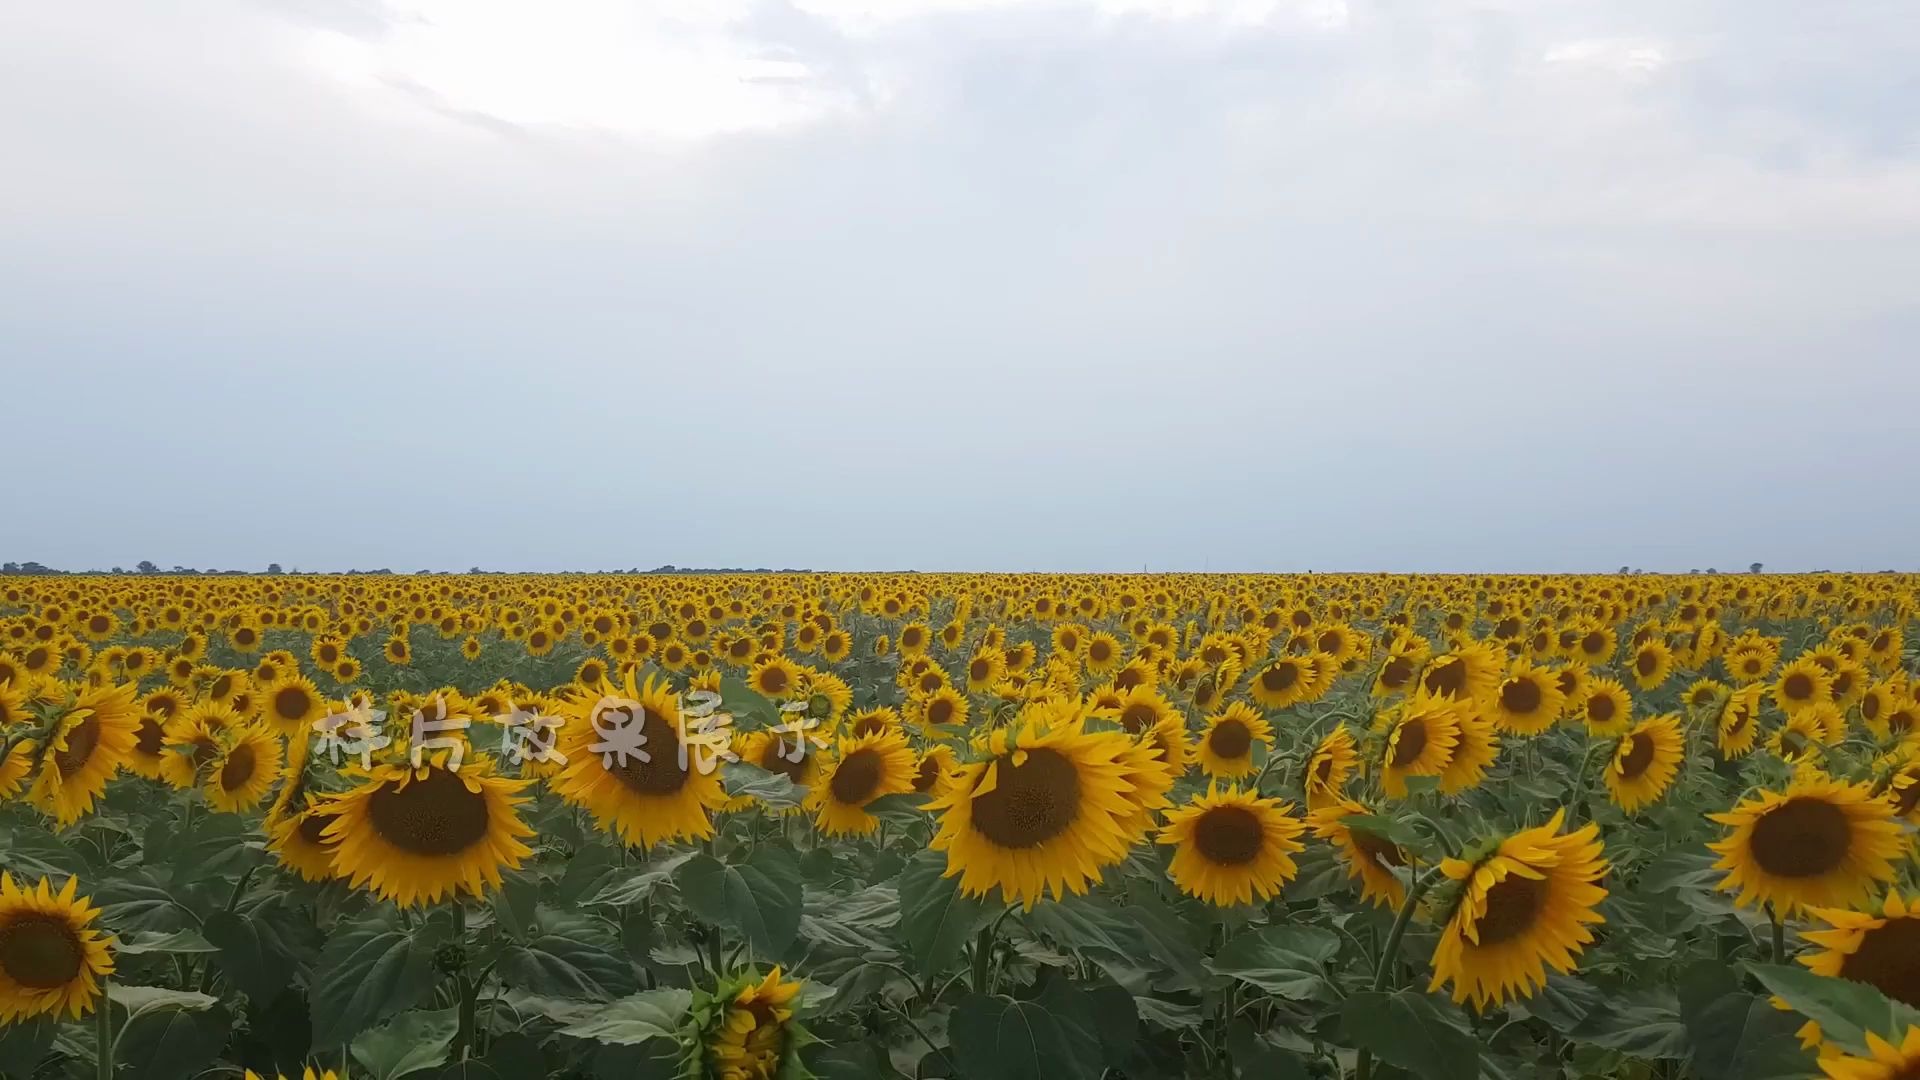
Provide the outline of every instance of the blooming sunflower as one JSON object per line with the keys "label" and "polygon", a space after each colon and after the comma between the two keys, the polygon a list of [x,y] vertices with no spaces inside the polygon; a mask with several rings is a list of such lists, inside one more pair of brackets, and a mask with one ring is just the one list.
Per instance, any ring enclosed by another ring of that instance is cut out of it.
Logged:
{"label": "blooming sunflower", "polygon": [[1833,676],[1812,657],[1801,656],[1783,668],[1773,688],[1773,694],[1777,707],[1790,714],[1830,700]]}
{"label": "blooming sunflower", "polygon": [[1490,696],[1500,683],[1500,674],[1506,663],[1504,651],[1494,644],[1479,642],[1467,642],[1447,654],[1437,657],[1426,666],[1419,678],[1419,688],[1429,695],[1463,701],[1477,701]]}
{"label": "blooming sunflower", "polygon": [[927,734],[937,737],[954,735],[966,725],[969,709],[967,697],[951,687],[941,686],[930,693],[916,697],[912,705],[913,712]]}
{"label": "blooming sunflower", "polygon": [[1839,1054],[1821,1058],[1818,1063],[1829,1080],[1908,1080],[1920,1074],[1920,1026],[1908,1026],[1900,1045],[1896,1046],[1873,1032],[1865,1033],[1869,1054],[1865,1056]]}
{"label": "blooming sunflower", "polygon": [[1497,756],[1499,749],[1499,736],[1491,722],[1483,718],[1470,702],[1459,714],[1458,738],[1450,758],[1440,773],[1439,790],[1443,795],[1455,795],[1478,785]]}
{"label": "blooming sunflower", "polygon": [[1806,907],[1847,907],[1865,898],[1874,888],[1893,879],[1896,861],[1905,851],[1905,838],[1886,799],[1873,797],[1867,784],[1850,785],[1828,779],[1802,776],[1784,792],[1763,791],[1725,813],[1709,814],[1709,819],[1732,828],[1729,836],[1708,846],[1722,857],[1713,866],[1728,873],[1719,888],[1738,892],[1737,906],[1768,902],[1784,917]]}
{"label": "blooming sunflower", "polygon": [[1607,677],[1593,677],[1584,689],[1582,715],[1589,734],[1596,737],[1618,735],[1630,730],[1632,723],[1632,699],[1623,685],[1617,681]]}
{"label": "blooming sunflower", "polygon": [[1258,710],[1243,702],[1236,701],[1228,705],[1225,710],[1208,718],[1207,724],[1199,739],[1197,757],[1201,769],[1210,777],[1229,780],[1241,778],[1256,770],[1253,749],[1256,744],[1270,750],[1272,743],[1272,728]]}
{"label": "blooming sunflower", "polygon": [[280,862],[306,881],[320,882],[332,879],[335,875],[333,860],[338,841],[326,832],[337,814],[324,800],[307,794],[300,809],[280,816],[268,826],[269,848]]}
{"label": "blooming sunflower", "polygon": [[1299,870],[1291,855],[1305,849],[1299,839],[1307,826],[1292,814],[1292,804],[1234,788],[1220,790],[1211,784],[1207,793],[1167,813],[1158,841],[1176,846],[1168,871],[1171,878],[1183,893],[1222,907],[1269,899]]}
{"label": "blooming sunflower", "polygon": [[1450,983],[1455,1003],[1472,999],[1477,1009],[1499,1004],[1509,997],[1529,997],[1545,984],[1548,966],[1560,973],[1571,972],[1584,945],[1594,939],[1589,925],[1605,921],[1595,909],[1607,892],[1597,882],[1606,869],[1594,824],[1562,835],[1564,811],[1558,811],[1546,825],[1512,834],[1477,864],[1451,858],[1442,864],[1442,873],[1460,884],[1460,892],[1435,948],[1430,992]]}
{"label": "blooming sunflower", "polygon": [[321,831],[322,839],[335,843],[335,873],[403,907],[435,902],[461,889],[478,898],[502,883],[502,869],[517,868],[532,850],[522,841],[534,833],[521,819],[517,808],[529,799],[518,793],[532,781],[497,776],[488,756],[468,754],[456,773],[429,755],[418,769],[403,763],[376,765],[362,785],[327,800],[322,807],[334,815]]}
{"label": "blooming sunflower", "polygon": [[1077,722],[1045,727],[1029,722],[995,730],[986,738],[987,759],[961,766],[951,792],[928,805],[940,817],[930,847],[948,853],[947,876],[959,875],[961,891],[978,896],[998,888],[1005,899],[1030,908],[1044,895],[1080,894],[1099,881],[1105,868],[1124,859],[1134,838],[1126,823],[1135,810],[1130,769],[1120,760],[1132,741],[1116,732],[1089,733]]}
{"label": "blooming sunflower", "polygon": [[617,832],[625,844],[646,848],[658,843],[684,839],[703,839],[712,835],[710,811],[721,808],[727,800],[718,770],[704,771],[693,764],[679,738],[684,727],[677,699],[667,684],[649,677],[643,687],[636,687],[632,673],[627,674],[623,697],[606,692],[596,700],[590,693],[564,707],[570,718],[562,729],[559,744],[568,762],[553,789],[567,802],[587,808],[601,829]]}
{"label": "blooming sunflower", "polygon": [[1126,732],[1158,750],[1171,775],[1176,779],[1186,772],[1192,760],[1192,749],[1181,712],[1154,687],[1140,686],[1118,693],[1114,706],[1108,710]]}
{"label": "blooming sunflower", "polygon": [[1630,666],[1635,686],[1644,691],[1655,689],[1664,684],[1671,675],[1674,667],[1674,657],[1671,649],[1664,640],[1656,638],[1639,645],[1634,652]]}
{"label": "blooming sunflower", "polygon": [[836,756],[822,768],[821,782],[811,788],[806,807],[815,811],[817,828],[826,836],[872,834],[880,821],[863,808],[882,796],[913,792],[916,769],[913,753],[902,734],[895,730],[841,738]]}
{"label": "blooming sunflower", "polygon": [[1564,695],[1560,689],[1554,671],[1528,665],[1522,665],[1515,668],[1495,689],[1488,699],[1485,715],[1500,732],[1517,735],[1533,735],[1549,730],[1559,717],[1564,705]]}
{"label": "blooming sunflower", "polygon": [[686,1075],[703,1075],[725,1080],[769,1080],[793,1074],[799,1062],[798,1050],[812,1039],[795,1019],[803,983],[783,980],[781,968],[776,967],[757,982],[752,974],[723,982],[712,996],[696,1002],[694,1014],[702,1035],[692,1052],[705,1058],[704,1067],[693,1065]]}
{"label": "blooming sunflower", "polygon": [[10,874],[0,873],[0,1027],[42,1015],[73,1019],[90,1012],[100,994],[100,979],[116,970],[110,947],[115,941],[89,926],[98,914],[85,897],[76,898],[78,877],[70,877],[57,895],[45,876],[34,887],[19,888]]}
{"label": "blooming sunflower", "polygon": [[1765,688],[1754,683],[1735,690],[1728,694],[1716,726],[1717,744],[1722,756],[1728,759],[1740,758],[1750,752],[1756,744],[1758,736],[1758,717]]}
{"label": "blooming sunflower", "polygon": [[1356,815],[1365,815],[1373,812],[1361,803],[1339,796],[1329,796],[1333,800],[1308,815],[1315,835],[1330,842],[1348,868],[1348,876],[1360,881],[1362,898],[1380,906],[1396,909],[1405,901],[1405,886],[1392,870],[1409,864],[1409,856],[1392,841],[1349,823],[1347,819]]}
{"label": "blooming sunflower", "polygon": [[1909,900],[1890,890],[1876,915],[1872,909],[1858,911],[1841,908],[1810,907],[1807,914],[1827,924],[1829,929],[1802,931],[1802,938],[1817,948],[1795,958],[1817,974],[1870,984],[1891,999],[1920,1008],[1920,894]]}
{"label": "blooming sunflower", "polygon": [[1684,749],[1685,737],[1676,716],[1666,715],[1645,720],[1619,739],[1604,780],[1612,801],[1628,814],[1661,799],[1678,772]]}
{"label": "blooming sunflower", "polygon": [[252,809],[260,804],[280,774],[282,762],[282,745],[279,739],[254,725],[243,725],[231,730],[209,764],[203,791],[211,807],[222,812],[236,813]]}
{"label": "blooming sunflower", "polygon": [[1249,688],[1251,695],[1256,702],[1270,709],[1284,709],[1317,696],[1314,692],[1320,678],[1313,656],[1284,655],[1273,659],[1253,675]]}
{"label": "blooming sunflower", "polygon": [[1309,757],[1304,769],[1302,782],[1307,806],[1311,810],[1336,801],[1358,765],[1359,759],[1353,734],[1343,725],[1336,727],[1321,739]]}
{"label": "blooming sunflower", "polygon": [[953,786],[953,774],[959,766],[950,747],[937,744],[928,749],[919,759],[913,781],[913,788],[915,792],[937,797],[945,795]]}
{"label": "blooming sunflower", "polygon": [[764,660],[754,666],[748,677],[748,684],[754,691],[769,699],[785,699],[795,697],[801,689],[801,673],[798,665],[784,657],[776,656]]}
{"label": "blooming sunflower", "polygon": [[1404,797],[1408,791],[1406,779],[1411,776],[1439,776],[1451,762],[1461,737],[1461,725],[1468,715],[1471,705],[1453,699],[1422,694],[1384,717],[1388,724],[1381,780],[1385,793],[1395,797]]}
{"label": "blooming sunflower", "polygon": [[63,827],[87,814],[133,748],[140,718],[134,684],[92,688],[78,693],[67,706],[52,734],[45,760],[28,790],[27,799]]}

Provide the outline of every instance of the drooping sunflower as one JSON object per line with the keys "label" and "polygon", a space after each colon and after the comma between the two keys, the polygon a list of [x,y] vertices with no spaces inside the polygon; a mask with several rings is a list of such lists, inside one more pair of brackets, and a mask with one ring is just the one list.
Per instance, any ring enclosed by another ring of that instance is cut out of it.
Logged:
{"label": "drooping sunflower", "polygon": [[1607,677],[1593,677],[1585,687],[1581,713],[1590,736],[1601,737],[1617,735],[1630,730],[1632,723],[1632,699],[1623,685],[1617,681]]}
{"label": "drooping sunflower", "polygon": [[930,847],[948,854],[947,876],[958,875],[962,892],[976,896],[998,889],[1006,900],[1030,908],[1044,895],[1080,894],[1099,881],[1105,868],[1126,858],[1134,837],[1127,824],[1136,808],[1129,798],[1135,788],[1121,759],[1133,742],[1118,732],[1089,733],[1076,723],[1047,726],[1023,723],[994,730],[985,740],[986,759],[961,766],[951,792],[927,805],[940,819]]}
{"label": "drooping sunflower", "polygon": [[1359,765],[1359,756],[1351,730],[1341,725],[1328,732],[1315,747],[1303,770],[1302,784],[1309,811],[1340,800],[1343,789]]}
{"label": "drooping sunflower", "polygon": [[446,767],[442,752],[422,756],[422,767],[414,768],[406,762],[376,765],[360,786],[326,800],[320,807],[334,815],[321,831],[322,841],[333,841],[335,874],[402,907],[436,902],[461,890],[477,898],[501,884],[503,869],[517,868],[532,851],[523,841],[534,833],[521,819],[518,807],[529,799],[519,793],[533,781],[496,776],[490,757],[467,753],[457,772]]}
{"label": "drooping sunflower", "polygon": [[1477,864],[1451,858],[1442,864],[1442,873],[1459,884],[1459,894],[1433,953],[1430,992],[1450,983],[1454,1002],[1472,1000],[1477,1009],[1500,1004],[1509,997],[1529,997],[1545,984],[1548,968],[1564,974],[1572,971],[1585,944],[1594,940],[1590,926],[1605,921],[1596,909],[1607,893],[1597,882],[1607,870],[1595,824],[1562,835],[1564,811],[1557,811],[1547,825],[1514,833]]}
{"label": "drooping sunflower", "polygon": [[901,732],[890,730],[840,739],[837,755],[823,766],[820,781],[810,791],[806,806],[815,812],[816,827],[826,836],[868,835],[878,827],[880,819],[866,812],[865,807],[882,796],[912,792],[917,769],[912,751]]}
{"label": "drooping sunflower", "polygon": [[96,800],[132,751],[140,717],[134,684],[91,688],[78,693],[66,707],[53,732],[43,762],[28,791],[28,801],[64,827],[90,812]]}
{"label": "drooping sunflower", "polygon": [[1222,791],[1210,783],[1208,792],[1167,813],[1158,842],[1175,846],[1168,874],[1183,893],[1222,907],[1269,899],[1299,871],[1291,855],[1305,849],[1299,839],[1307,827],[1287,802],[1230,787]]}
{"label": "drooping sunflower", "polygon": [[958,769],[958,763],[951,748],[945,745],[935,744],[927,749],[917,764],[912,786],[915,792],[936,797],[944,796],[953,786],[953,773]]}
{"label": "drooping sunflower", "polygon": [[1671,714],[1645,720],[1619,739],[1604,777],[1611,800],[1629,814],[1660,799],[1666,792],[1678,772],[1684,751],[1685,737],[1677,718]]}
{"label": "drooping sunflower", "polygon": [[565,707],[569,717],[558,742],[568,763],[553,788],[565,801],[588,809],[601,829],[616,832],[625,844],[643,848],[680,839],[703,839],[712,835],[711,812],[728,802],[718,770],[703,770],[692,760],[693,749],[681,746],[682,721],[678,700],[667,683],[648,678],[643,686],[635,686],[633,673],[626,675],[623,695],[606,686],[599,698],[587,693]]}
{"label": "drooping sunflower", "polygon": [[1371,810],[1359,802],[1339,796],[1331,796],[1331,801],[1308,815],[1315,835],[1331,843],[1348,869],[1348,876],[1360,882],[1362,898],[1378,906],[1397,910],[1405,900],[1405,887],[1392,868],[1407,866],[1411,857],[1391,840],[1349,823],[1347,819],[1353,816],[1371,814]]}
{"label": "drooping sunflower", "polygon": [[1830,929],[1802,931],[1802,938],[1818,948],[1795,958],[1817,974],[1852,980],[1873,986],[1888,997],[1910,1006],[1920,1007],[1920,894],[1908,901],[1897,891],[1889,891],[1878,911],[1812,907],[1807,914],[1827,924]]}
{"label": "drooping sunflower", "polygon": [[1236,701],[1228,705],[1225,710],[1208,718],[1206,726],[1198,741],[1197,759],[1202,770],[1210,777],[1227,780],[1239,779],[1252,773],[1258,768],[1253,751],[1255,744],[1270,751],[1273,737],[1271,727],[1259,710],[1243,702]]}
{"label": "drooping sunflower", "polygon": [[279,739],[255,725],[243,725],[229,731],[208,767],[203,792],[210,806],[222,812],[236,813],[252,809],[261,803],[280,774],[282,762],[282,745]]}
{"label": "drooping sunflower", "polygon": [[692,1052],[704,1058],[704,1062],[693,1062],[685,1075],[710,1076],[727,1080],[769,1080],[805,1072],[798,1069],[800,1048],[812,1039],[795,1019],[803,983],[783,980],[781,968],[775,967],[761,980],[750,974],[723,981],[712,996],[700,995],[692,1011],[702,1035]]}
{"label": "drooping sunflower", "polygon": [[1920,1026],[1909,1025],[1898,1047],[1872,1031],[1865,1033],[1869,1053],[1865,1057],[1840,1053],[1820,1058],[1819,1063],[1828,1080],[1908,1080],[1920,1074]]}
{"label": "drooping sunflower", "polygon": [[1828,779],[1802,775],[1784,792],[1763,791],[1725,813],[1708,814],[1709,819],[1732,828],[1726,839],[1708,845],[1721,856],[1713,868],[1728,872],[1719,888],[1738,892],[1737,906],[1768,902],[1785,918],[1806,907],[1845,907],[1854,905],[1894,877],[1896,861],[1905,853],[1905,837],[1888,801],[1872,796],[1869,784],[1850,785]]}
{"label": "drooping sunflower", "polygon": [[1445,795],[1454,795],[1478,786],[1499,753],[1499,736],[1491,722],[1483,718],[1473,703],[1466,703],[1459,713],[1458,738],[1450,757],[1440,774],[1439,791]]}
{"label": "drooping sunflower", "polygon": [[1422,694],[1382,717],[1388,725],[1381,779],[1383,789],[1392,797],[1404,797],[1408,791],[1406,779],[1411,776],[1439,776],[1450,763],[1461,737],[1460,727],[1470,708],[1470,703]]}
{"label": "drooping sunflower", "polygon": [[1109,711],[1127,733],[1158,749],[1172,776],[1176,779],[1186,772],[1192,760],[1192,751],[1182,714],[1156,687],[1139,686],[1119,693],[1114,706]]}
{"label": "drooping sunflower", "polygon": [[327,881],[336,876],[333,863],[338,841],[326,833],[336,814],[324,800],[307,794],[298,809],[275,819],[269,827],[269,848],[280,862],[306,881],[317,882]]}
{"label": "drooping sunflower", "polygon": [[1484,714],[1500,732],[1517,735],[1535,735],[1551,729],[1558,719],[1564,706],[1564,695],[1560,689],[1554,671],[1529,665],[1515,667],[1489,697]]}
{"label": "drooping sunflower", "polygon": [[110,949],[116,939],[103,935],[90,925],[99,913],[85,897],[76,897],[78,877],[70,877],[57,894],[45,876],[34,886],[19,888],[10,874],[0,873],[0,1027],[39,1016],[74,1019],[91,1012],[100,995],[100,980],[116,969]]}

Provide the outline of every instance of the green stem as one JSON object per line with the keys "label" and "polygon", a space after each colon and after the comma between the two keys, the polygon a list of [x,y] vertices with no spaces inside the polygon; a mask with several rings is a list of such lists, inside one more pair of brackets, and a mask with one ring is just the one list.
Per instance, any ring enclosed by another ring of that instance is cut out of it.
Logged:
{"label": "green stem", "polygon": [[1772,962],[1776,964],[1782,964],[1786,962],[1786,954],[1784,925],[1770,901],[1767,905],[1767,911],[1771,925]]}
{"label": "green stem", "polygon": [[[1397,916],[1379,956],[1372,991],[1383,992],[1387,989],[1396,965],[1399,946],[1421,899],[1439,876],[1439,870],[1436,866],[1415,880]],[[1370,1080],[1372,1069],[1372,1055],[1369,1049],[1362,1047],[1356,1061],[1356,1080]]]}
{"label": "green stem", "polygon": [[989,993],[992,956],[995,943],[995,930],[998,925],[997,921],[983,927],[976,936],[971,964],[972,974],[972,986],[975,993],[983,995]]}
{"label": "green stem", "polygon": [[462,902],[457,899],[453,903],[457,939],[461,952],[461,967],[456,978],[458,998],[458,1026],[452,1051],[454,1061],[465,1060],[467,1050],[471,1046],[474,1032],[474,1002],[477,992],[466,971],[466,951],[468,944],[466,911]]}
{"label": "green stem", "polygon": [[96,1039],[97,1043],[96,1060],[96,1075],[99,1080],[113,1080],[115,1073],[115,1051],[112,1028],[110,980],[103,977],[100,984],[100,995],[96,1005]]}

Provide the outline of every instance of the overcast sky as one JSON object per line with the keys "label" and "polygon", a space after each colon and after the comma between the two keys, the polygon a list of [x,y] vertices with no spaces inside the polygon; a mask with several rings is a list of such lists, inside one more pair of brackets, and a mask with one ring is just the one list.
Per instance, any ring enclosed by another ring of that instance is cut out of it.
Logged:
{"label": "overcast sky", "polygon": [[7,445],[0,557],[75,568],[123,565],[564,569],[660,565],[1029,570],[1453,570],[1916,568],[1920,540],[1920,5],[1788,0],[1047,0],[386,0],[0,0],[0,373]]}

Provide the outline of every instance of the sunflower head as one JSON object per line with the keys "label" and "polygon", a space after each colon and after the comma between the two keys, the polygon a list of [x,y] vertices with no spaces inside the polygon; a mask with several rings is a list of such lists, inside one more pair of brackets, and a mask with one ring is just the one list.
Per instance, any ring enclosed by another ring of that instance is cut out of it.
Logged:
{"label": "sunflower head", "polygon": [[1728,872],[1719,888],[1737,892],[1737,906],[1768,902],[1785,917],[1807,907],[1845,907],[1857,902],[1894,877],[1895,863],[1906,851],[1905,837],[1888,800],[1872,796],[1869,784],[1852,785],[1802,774],[1785,792],[1763,791],[1726,812],[1707,816],[1731,829],[1727,837],[1708,846],[1720,856],[1714,868]]}
{"label": "sunflower head", "polygon": [[503,869],[517,867],[532,851],[523,841],[534,833],[521,819],[518,807],[528,799],[519,793],[531,782],[497,776],[488,757],[468,754],[456,771],[435,762],[415,768],[405,764],[378,764],[359,787],[327,799],[319,805],[333,817],[321,830],[320,840],[334,844],[334,872],[402,907],[435,902],[460,890],[478,897],[501,884]]}
{"label": "sunflower head", "polygon": [[1306,824],[1292,814],[1292,805],[1248,791],[1229,788],[1223,791],[1211,785],[1207,793],[1168,813],[1158,842],[1176,846],[1168,874],[1184,893],[1222,907],[1271,899],[1299,870],[1291,855],[1305,849],[1299,840]]}
{"label": "sunflower head", "polygon": [[1231,780],[1247,776],[1258,768],[1254,749],[1270,750],[1272,743],[1272,728],[1259,710],[1243,702],[1232,702],[1221,712],[1210,717],[1198,741],[1197,756],[1201,768],[1209,777]]}
{"label": "sunflower head", "polygon": [[816,812],[816,825],[824,835],[865,835],[877,829],[880,820],[865,811],[866,806],[882,796],[913,792],[917,768],[912,752],[903,735],[893,729],[841,738],[836,756],[823,766],[819,782],[811,788],[806,805]]}
{"label": "sunflower head", "polygon": [[0,873],[0,1027],[42,1015],[60,1019],[77,1018],[92,1010],[100,994],[99,980],[114,971],[110,937],[104,937],[90,925],[99,913],[85,898],[76,898],[78,878],[70,878],[57,894],[45,877],[29,889],[18,887],[10,874]]}
{"label": "sunflower head", "polygon": [[690,1021],[699,1036],[690,1043],[686,1074],[755,1080],[786,1076],[798,1063],[799,1050],[814,1039],[795,1016],[801,1005],[803,983],[783,979],[781,968],[775,967],[763,977],[751,972],[722,980],[711,995],[696,994]]}

